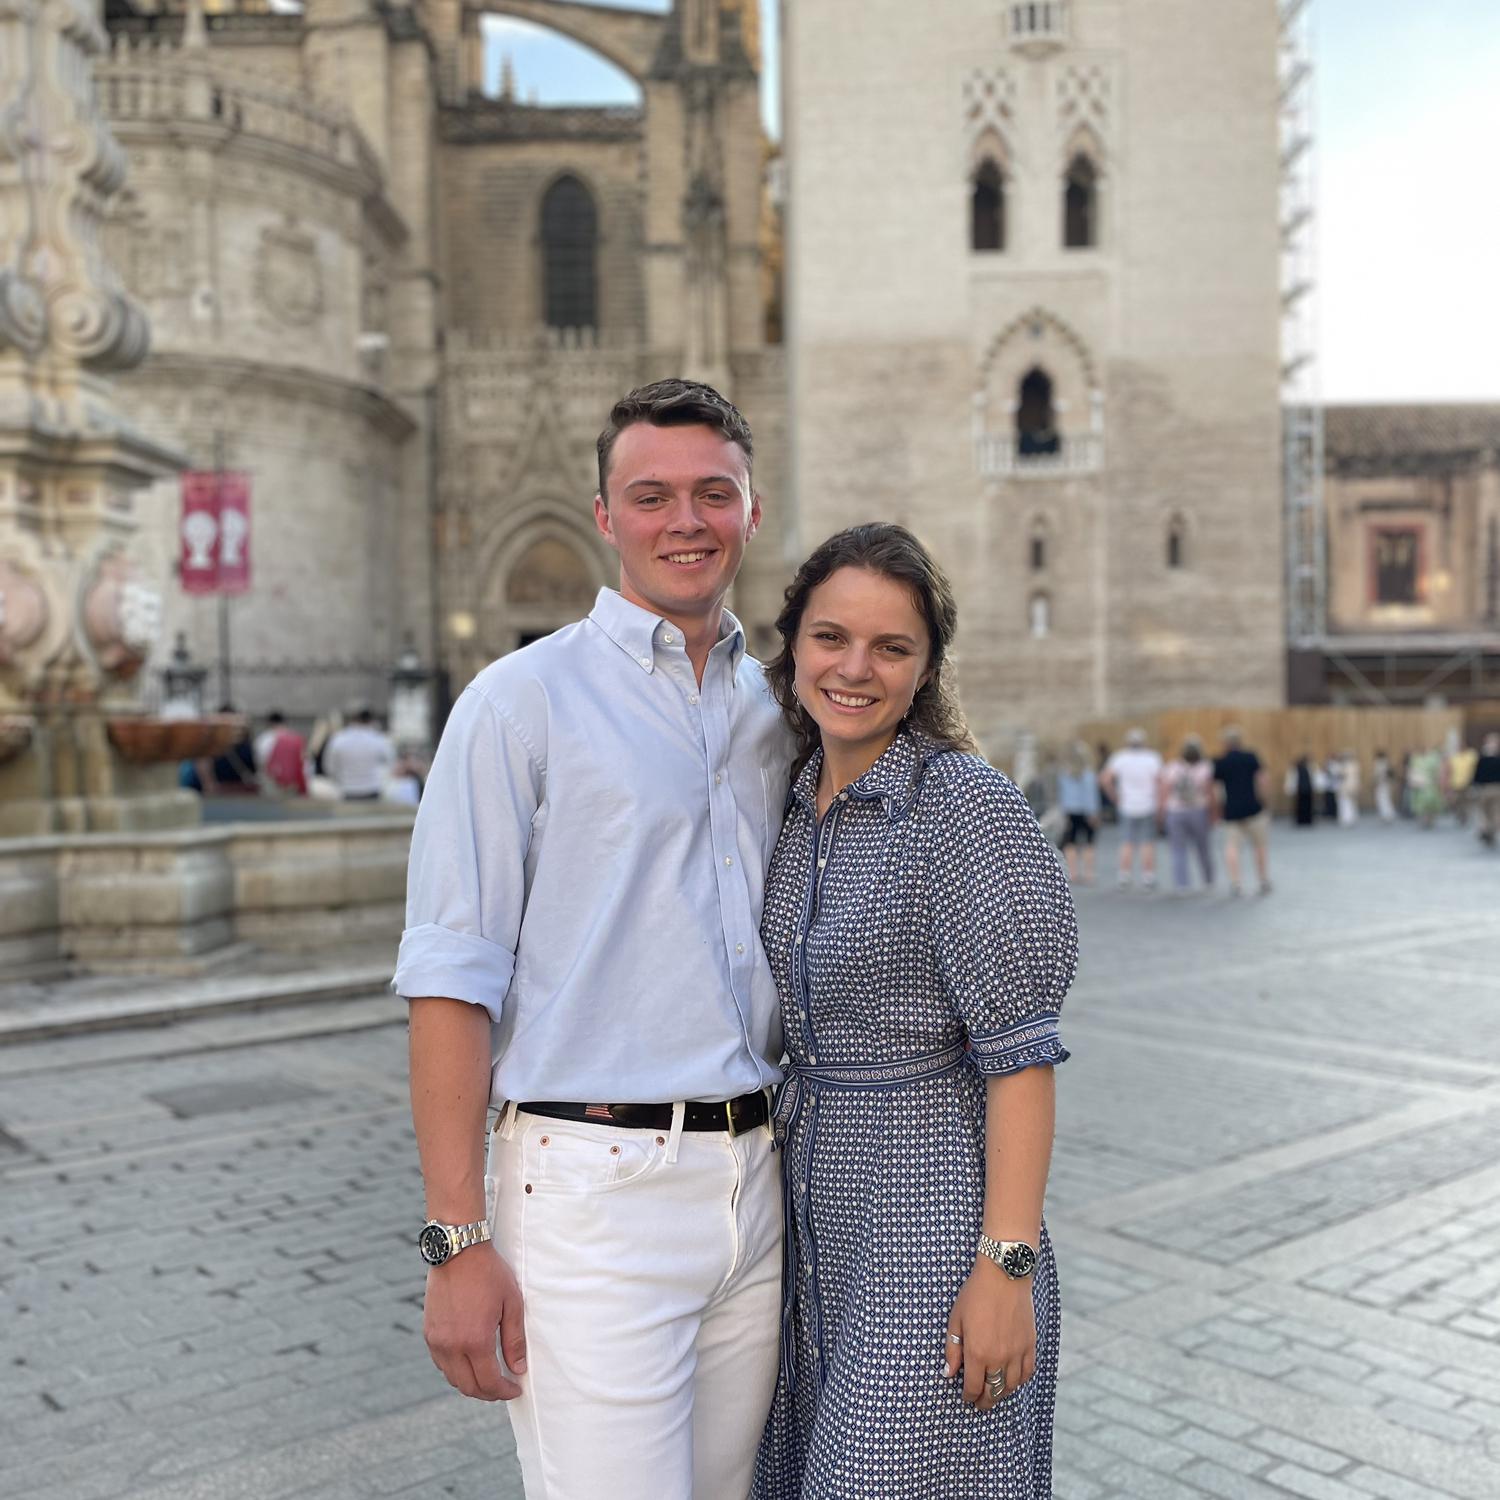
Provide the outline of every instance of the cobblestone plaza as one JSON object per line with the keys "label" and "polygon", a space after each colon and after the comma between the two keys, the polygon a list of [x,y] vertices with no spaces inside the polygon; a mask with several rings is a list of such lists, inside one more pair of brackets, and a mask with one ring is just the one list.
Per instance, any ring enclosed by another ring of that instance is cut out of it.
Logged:
{"label": "cobblestone plaza", "polygon": [[[1270,899],[1170,898],[1103,887],[1079,892],[1084,962],[1063,1022],[1073,1058],[1060,1073],[1061,1116],[1049,1205],[1066,1306],[1055,1491],[1060,1500],[1272,1500],[1494,1500],[1500,1489],[1500,987],[1495,983],[1500,865],[1465,834],[1366,825],[1349,832],[1276,830]],[[347,1500],[378,1496],[520,1497],[505,1414],[449,1393],[421,1346],[420,1185],[405,1096],[405,1040],[401,1002],[378,994],[314,1006],[214,1014],[151,1028],[77,1035],[0,1047],[0,1494],[64,1500]]]}

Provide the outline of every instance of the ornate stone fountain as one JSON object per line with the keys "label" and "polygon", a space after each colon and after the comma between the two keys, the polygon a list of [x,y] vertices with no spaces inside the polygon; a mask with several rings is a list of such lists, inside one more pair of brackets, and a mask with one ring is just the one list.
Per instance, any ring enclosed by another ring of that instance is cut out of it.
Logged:
{"label": "ornate stone fountain", "polygon": [[95,0],[32,0],[26,4],[0,4],[0,836],[174,827],[198,821],[196,798],[177,789],[173,763],[145,758],[131,724],[142,719],[136,680],[159,631],[161,594],[132,555],[136,494],[152,481],[181,467],[179,459],[129,427],[113,402],[111,378],[140,364],[150,348],[146,316],[123,291],[103,252],[100,230],[104,209],[124,183],[126,161],[96,107],[89,64],[107,45]]}

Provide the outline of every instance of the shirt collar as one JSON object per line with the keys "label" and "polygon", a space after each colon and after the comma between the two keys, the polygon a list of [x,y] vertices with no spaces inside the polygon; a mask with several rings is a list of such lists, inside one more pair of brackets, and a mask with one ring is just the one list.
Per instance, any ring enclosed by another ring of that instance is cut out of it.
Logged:
{"label": "shirt collar", "polygon": [[[915,801],[926,766],[942,750],[923,735],[902,726],[892,742],[870,768],[845,789],[851,799],[863,801],[883,801],[892,822],[899,821],[907,815]],[[791,799],[799,802],[816,815],[816,790],[824,753],[816,749],[792,785]]]}
{"label": "shirt collar", "polygon": [[[672,634],[680,645],[681,631],[664,618],[630,602],[614,589],[601,586],[589,618],[645,672],[652,673],[658,644],[665,634]],[[736,616],[726,609],[722,612],[716,650],[726,641],[730,641],[729,662],[731,673],[736,672],[746,652],[746,641],[743,629]]]}

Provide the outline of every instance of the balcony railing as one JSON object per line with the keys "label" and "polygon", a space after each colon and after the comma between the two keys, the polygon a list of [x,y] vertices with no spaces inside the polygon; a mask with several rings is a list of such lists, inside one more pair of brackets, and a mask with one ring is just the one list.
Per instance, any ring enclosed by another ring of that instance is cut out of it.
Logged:
{"label": "balcony railing", "polygon": [[1068,0],[1014,0],[1006,6],[1009,38],[1013,45],[1024,50],[1049,50],[1066,44],[1068,40]]}
{"label": "balcony railing", "polygon": [[981,434],[976,439],[976,460],[979,471],[983,477],[1050,478],[1095,473],[1103,467],[1104,438],[1096,434],[1059,437],[1054,451],[1024,451],[1013,437]]}

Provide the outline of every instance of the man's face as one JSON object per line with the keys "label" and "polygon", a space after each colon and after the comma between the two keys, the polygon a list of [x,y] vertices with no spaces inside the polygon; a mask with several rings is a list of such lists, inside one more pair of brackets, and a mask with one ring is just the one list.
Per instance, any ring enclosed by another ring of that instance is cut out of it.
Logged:
{"label": "man's face", "polygon": [[640,421],[625,429],[615,441],[608,473],[608,505],[601,496],[595,499],[596,522],[601,533],[620,556],[622,596],[639,606],[681,624],[713,615],[720,607],[738,571],[746,544],[760,525],[760,505],[751,488],[748,463],[740,446],[704,424],[662,427]]}

